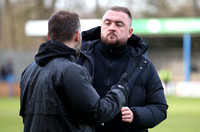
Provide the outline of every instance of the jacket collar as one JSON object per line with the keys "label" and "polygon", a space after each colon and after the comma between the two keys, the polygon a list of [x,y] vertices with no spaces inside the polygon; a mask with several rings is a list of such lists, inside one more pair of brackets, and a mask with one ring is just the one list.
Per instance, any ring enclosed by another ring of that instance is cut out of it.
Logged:
{"label": "jacket collar", "polygon": [[[93,28],[89,30],[85,31],[82,32],[82,50],[85,51],[90,52],[90,51],[94,45],[95,46],[100,40],[100,36],[101,28],[100,26]],[[147,43],[145,43],[143,39],[134,34],[132,34],[132,36],[128,39],[127,43],[131,48],[132,46],[132,51],[131,51],[134,56],[142,56],[147,50],[149,46]]]}
{"label": "jacket collar", "polygon": [[127,44],[122,45],[117,47],[113,47],[106,44],[101,41],[100,40],[100,44],[99,42],[96,47],[97,47],[102,54],[102,55],[107,56],[118,58],[119,57],[120,59],[122,55],[127,53],[131,54],[129,52],[129,46],[128,48]]}
{"label": "jacket collar", "polygon": [[72,60],[74,61],[76,54],[77,54],[75,49],[70,48],[64,44],[60,42],[51,40],[45,43],[41,44],[37,54],[35,56],[35,60],[37,64],[41,66],[45,66],[48,62],[57,57],[68,57]]}

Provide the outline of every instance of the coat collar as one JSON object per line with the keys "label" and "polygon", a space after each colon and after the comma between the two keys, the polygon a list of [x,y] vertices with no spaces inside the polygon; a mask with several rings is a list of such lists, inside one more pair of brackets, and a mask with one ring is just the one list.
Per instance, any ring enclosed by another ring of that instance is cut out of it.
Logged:
{"label": "coat collar", "polygon": [[[90,51],[94,45],[95,46],[100,40],[100,36],[101,28],[100,26],[93,28],[89,30],[85,31],[82,32],[82,50],[85,51],[90,52]],[[147,50],[149,46],[147,43],[145,43],[143,39],[134,34],[132,34],[132,36],[128,39],[127,43],[131,48],[132,46],[131,50],[132,49],[131,51],[133,56],[142,56]]]}
{"label": "coat collar", "polygon": [[35,56],[35,60],[37,64],[41,66],[45,66],[48,62],[57,57],[68,57],[72,59],[75,58],[76,54],[77,54],[75,49],[73,49],[60,42],[51,40],[45,43],[41,44],[37,54]]}

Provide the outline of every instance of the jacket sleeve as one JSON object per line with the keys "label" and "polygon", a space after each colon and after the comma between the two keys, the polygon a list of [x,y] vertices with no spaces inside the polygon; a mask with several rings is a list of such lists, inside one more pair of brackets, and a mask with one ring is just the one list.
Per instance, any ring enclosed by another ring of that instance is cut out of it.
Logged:
{"label": "jacket sleeve", "polygon": [[62,86],[66,86],[65,88],[65,92],[69,99],[72,106],[73,111],[82,119],[93,124],[98,124],[102,123],[111,119],[117,114],[120,112],[121,108],[125,103],[125,95],[128,93],[125,93],[119,89],[111,89],[105,97],[101,99],[96,91],[92,86],[90,83],[90,78],[89,74],[85,68],[80,66],[74,65],[76,66],[72,65],[67,67],[67,69],[64,76],[65,76],[65,80],[63,80],[64,85]]}
{"label": "jacket sleeve", "polygon": [[131,124],[131,126],[139,128],[151,128],[155,126],[167,118],[167,112],[168,106],[165,98],[164,91],[161,81],[157,73],[155,68],[151,62],[150,61],[150,65],[147,68],[147,81],[145,85],[146,93],[146,102],[144,107],[132,107],[131,110],[133,111],[134,115],[134,120]]}

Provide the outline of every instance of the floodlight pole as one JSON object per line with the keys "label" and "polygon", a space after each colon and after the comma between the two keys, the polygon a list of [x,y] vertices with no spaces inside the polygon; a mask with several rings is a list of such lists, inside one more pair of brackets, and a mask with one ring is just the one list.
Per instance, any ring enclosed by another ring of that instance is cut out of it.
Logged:
{"label": "floodlight pole", "polygon": [[183,35],[183,54],[184,68],[184,80],[186,81],[190,81],[191,69],[191,35],[187,33]]}

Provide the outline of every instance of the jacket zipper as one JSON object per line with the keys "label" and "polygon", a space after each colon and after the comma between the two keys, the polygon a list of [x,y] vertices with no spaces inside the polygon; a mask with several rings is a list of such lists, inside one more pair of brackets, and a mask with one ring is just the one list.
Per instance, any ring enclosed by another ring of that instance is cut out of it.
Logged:
{"label": "jacket zipper", "polygon": [[[110,58],[110,62],[109,67],[108,77],[107,86],[109,86],[111,77],[111,73],[112,63],[112,58]],[[112,53],[112,49],[110,49],[110,53]]]}

